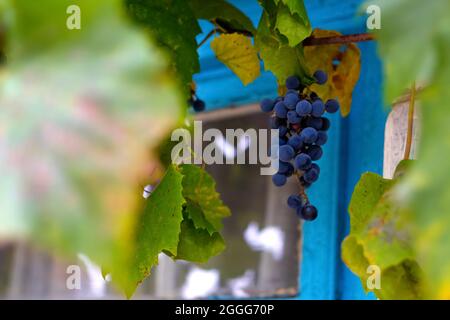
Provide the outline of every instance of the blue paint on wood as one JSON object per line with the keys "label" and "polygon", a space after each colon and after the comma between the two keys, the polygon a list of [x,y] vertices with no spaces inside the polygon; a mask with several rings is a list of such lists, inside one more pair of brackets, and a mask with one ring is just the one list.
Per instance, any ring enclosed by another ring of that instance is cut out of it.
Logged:
{"label": "blue paint on wood", "polygon": [[[382,173],[384,129],[387,114],[383,108],[381,63],[376,54],[376,44],[372,42],[358,44],[362,54],[362,63],[361,76],[353,95],[352,112],[345,120],[338,115],[331,115],[332,125],[329,142],[325,147],[324,156],[320,163],[322,169],[320,179],[309,191],[310,200],[319,208],[320,214],[318,220],[303,225],[303,243],[300,276],[300,292],[296,299],[374,299],[373,294],[366,295],[363,291],[360,281],[342,262],[340,256],[340,244],[349,231],[348,206],[353,189],[361,174],[367,171]],[[276,96],[276,80],[270,72],[263,72],[262,76],[253,83],[245,87],[228,69],[215,59],[208,42],[199,49],[201,60],[201,73],[193,77],[198,85],[198,95],[206,101],[208,110],[256,103],[263,98]],[[345,34],[365,32],[365,16],[359,14],[362,0],[306,0],[305,4],[313,26],[317,28],[337,30]],[[261,11],[256,0],[234,1],[233,3],[250,16],[256,27]],[[199,41],[212,27],[208,22],[202,22],[201,26],[204,34],[199,36]]]}

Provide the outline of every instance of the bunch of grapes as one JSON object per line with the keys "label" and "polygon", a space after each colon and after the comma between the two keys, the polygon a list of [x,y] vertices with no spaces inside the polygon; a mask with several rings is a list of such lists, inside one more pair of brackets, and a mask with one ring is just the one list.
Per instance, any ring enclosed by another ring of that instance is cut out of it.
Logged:
{"label": "bunch of grapes", "polygon": [[[271,121],[271,128],[279,130],[279,147],[278,154],[280,162],[278,172],[272,176],[273,183],[280,188],[286,183],[288,177],[296,176],[300,183],[301,187],[299,194],[290,195],[287,201],[288,206],[296,210],[297,215],[304,220],[312,221],[317,218],[318,212],[317,208],[310,203],[306,195],[305,190],[318,180],[320,173],[320,167],[314,162],[320,159],[323,153],[322,147],[328,140],[327,132],[330,127],[330,120],[324,116],[325,112],[334,113],[338,111],[340,106],[337,100],[333,99],[323,102],[318,95],[302,84],[297,76],[291,76],[286,81],[287,92],[284,96],[274,99],[264,99],[260,104],[262,111],[273,114]],[[326,83],[328,75],[324,72],[319,70],[314,73],[315,82],[321,85]]]}

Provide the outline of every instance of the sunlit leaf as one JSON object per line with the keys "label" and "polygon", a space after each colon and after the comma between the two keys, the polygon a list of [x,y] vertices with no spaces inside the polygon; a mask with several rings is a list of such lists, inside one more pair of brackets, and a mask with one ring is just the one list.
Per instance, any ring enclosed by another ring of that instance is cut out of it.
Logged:
{"label": "sunlit leaf", "polygon": [[[311,89],[317,93],[324,99],[338,98],[341,106],[341,113],[344,117],[350,113],[353,90],[359,78],[361,65],[360,56],[360,51],[355,44],[350,43],[343,46],[339,44],[333,45],[308,46],[304,49],[307,65],[311,73],[320,70],[327,72],[328,76],[328,80],[326,84],[322,85],[312,84]],[[339,32],[315,29],[312,35],[317,38],[341,35]]]}
{"label": "sunlit leaf", "polygon": [[260,74],[260,63],[258,58],[256,49],[254,48],[250,38],[240,34],[235,33],[231,34],[223,34],[217,37],[211,42],[211,46],[217,58],[232,70],[240,79],[245,86],[255,80]]}

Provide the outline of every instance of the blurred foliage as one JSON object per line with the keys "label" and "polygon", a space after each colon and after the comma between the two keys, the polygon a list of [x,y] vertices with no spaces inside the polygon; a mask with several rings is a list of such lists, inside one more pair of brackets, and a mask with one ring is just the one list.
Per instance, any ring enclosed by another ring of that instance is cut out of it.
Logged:
{"label": "blurred foliage", "polygon": [[[75,1],[82,11],[81,29],[69,30],[66,26],[68,6],[75,4],[72,0],[30,2],[25,0],[15,0],[2,5],[2,13],[15,18],[0,21],[7,25],[8,39],[6,50],[8,57],[7,74],[2,84],[0,96],[0,167],[2,178],[0,185],[0,240],[27,239],[38,245],[73,258],[81,251],[111,274],[114,282],[130,296],[139,282],[148,274],[162,251],[172,256],[200,261],[224,249],[223,239],[216,232],[205,237],[201,228],[194,228],[187,222],[182,224],[185,199],[182,188],[198,188],[209,193],[196,194],[195,203],[208,204],[202,197],[209,197],[214,187],[209,177],[203,178],[209,185],[202,189],[202,182],[194,179],[195,187],[182,180],[192,174],[199,175],[199,171],[170,167],[164,178],[148,200],[142,199],[142,187],[161,175],[158,155],[151,152],[184,117],[185,102],[166,54],[154,46],[151,38],[125,18],[122,0]],[[221,205],[220,212],[228,212],[221,202],[215,198],[208,208],[214,211],[213,204]],[[210,243],[208,237],[213,237],[215,247],[207,247]],[[191,253],[193,238],[198,245]],[[214,216],[213,223],[219,223],[218,217]]]}
{"label": "blurred foliage", "polygon": [[[414,259],[423,271],[422,296],[426,298],[450,299],[450,258],[448,254],[450,247],[450,162],[443,160],[450,156],[450,93],[448,86],[450,79],[450,8],[450,2],[446,0],[439,0],[428,2],[417,0],[377,0],[369,3],[380,7],[382,16],[381,29],[376,31],[380,52],[385,67],[386,98],[388,103],[403,93],[416,82],[425,87],[419,95],[420,107],[421,134],[419,150],[417,158],[402,180],[394,186],[390,192],[395,200],[395,208],[385,208],[394,212],[400,208],[402,212],[409,212],[408,225],[409,241]],[[389,251],[396,248],[384,247],[379,250]],[[393,289],[392,297],[400,293]],[[399,281],[391,283],[393,288]]]}
{"label": "blurred foliage", "polygon": [[[304,48],[308,69],[312,72],[319,70],[324,70],[328,75],[328,81],[323,85],[312,84],[310,88],[320,96],[323,100],[334,99],[338,99],[341,107],[340,109],[342,116],[346,116],[350,113],[351,107],[353,90],[359,78],[361,65],[359,48],[354,43],[344,44],[313,46],[308,46]],[[337,36],[342,35],[338,32],[325,30],[315,29],[312,34],[313,37],[318,38]]]}

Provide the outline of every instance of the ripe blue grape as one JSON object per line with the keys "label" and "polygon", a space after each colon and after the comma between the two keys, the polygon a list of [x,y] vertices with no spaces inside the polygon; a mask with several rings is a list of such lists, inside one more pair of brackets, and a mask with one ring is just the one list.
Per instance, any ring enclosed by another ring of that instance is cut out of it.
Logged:
{"label": "ripe blue grape", "polygon": [[306,170],[310,168],[311,166],[312,161],[311,157],[307,154],[303,153],[300,153],[300,154],[296,156],[294,161],[295,167],[299,170]]}
{"label": "ripe blue grape", "polygon": [[196,112],[200,112],[205,110],[205,102],[203,100],[197,99],[194,101],[193,102],[193,108]]}
{"label": "ripe blue grape", "polygon": [[284,100],[283,101],[286,107],[291,110],[294,110],[299,100],[298,94],[296,93],[288,93],[284,98]]}
{"label": "ripe blue grape", "polygon": [[320,130],[322,131],[326,131],[330,128],[331,124],[329,119],[324,117],[321,117],[322,121],[322,126]]}
{"label": "ripe blue grape", "polygon": [[300,135],[296,134],[292,136],[291,136],[288,141],[288,144],[294,148],[295,150],[299,150],[302,146],[303,145],[303,141]]}
{"label": "ripe blue grape", "polygon": [[271,99],[265,98],[267,99],[263,99],[260,104],[260,107],[262,111],[268,113],[273,111],[274,105],[274,101]]}
{"label": "ripe blue grape", "polygon": [[296,104],[296,112],[297,112],[299,116],[306,116],[312,113],[312,106],[310,102],[306,100],[302,100]]}
{"label": "ripe blue grape", "polygon": [[316,141],[317,137],[317,130],[311,127],[307,127],[309,128],[306,128],[301,131],[301,135],[304,142],[305,143],[313,143]]}
{"label": "ripe blue grape", "polygon": [[325,105],[322,100],[318,99],[316,99],[312,104],[312,113],[311,111],[312,116],[316,117],[320,117],[324,114],[325,110]]}
{"label": "ripe blue grape", "polygon": [[314,168],[320,175],[320,166],[316,163],[312,163],[311,165],[311,169]]}
{"label": "ripe blue grape", "polygon": [[294,209],[301,208],[302,206],[302,200],[300,196],[298,195],[290,195],[287,200],[287,203],[290,208]]}
{"label": "ripe blue grape", "polygon": [[318,212],[316,207],[312,205],[308,204],[307,204],[299,210],[297,212],[301,218],[307,221],[312,221],[316,219],[318,215]]}
{"label": "ripe blue grape", "polygon": [[277,102],[274,107],[275,115],[280,118],[286,118],[287,114],[287,110],[288,111],[285,104],[284,103],[280,101],[281,102]]}
{"label": "ripe blue grape", "polygon": [[313,75],[316,80],[317,84],[322,85],[326,83],[328,79],[328,78],[327,74],[323,71],[321,70],[317,70]]}
{"label": "ripe blue grape", "polygon": [[338,111],[340,107],[339,102],[337,100],[333,99],[330,99],[326,102],[325,107],[327,112],[330,113],[334,113]]}
{"label": "ripe blue grape", "polygon": [[311,168],[306,171],[305,170],[304,176],[304,180],[309,183],[313,183],[313,182],[317,181],[318,177],[319,177],[319,173],[318,172],[315,168],[311,167]]}
{"label": "ripe blue grape", "polygon": [[306,120],[306,126],[311,127],[317,130],[321,130],[323,125],[323,121],[322,118],[318,118],[310,117]]}
{"label": "ripe blue grape", "polygon": [[328,139],[328,136],[326,132],[324,131],[318,131],[318,134],[317,139],[315,143],[320,146],[325,145]]}
{"label": "ripe blue grape", "polygon": [[287,89],[291,89],[298,90],[301,84],[299,78],[295,76],[291,76],[287,78],[285,83],[287,88]]}
{"label": "ripe blue grape", "polygon": [[297,124],[300,123],[301,118],[299,116],[296,111],[289,111],[287,114],[287,118],[289,123],[293,124]]}
{"label": "ripe blue grape", "polygon": [[319,160],[322,156],[323,155],[323,151],[321,147],[317,145],[312,145],[314,146],[310,146],[306,152],[309,156],[310,156],[311,160],[315,161]]}
{"label": "ripe blue grape", "polygon": [[293,159],[293,158],[295,155],[295,150],[289,145],[285,144],[285,145],[280,146],[279,151],[279,157],[281,161],[288,162]]}
{"label": "ripe blue grape", "polygon": [[279,129],[279,136],[282,137],[286,136],[287,132],[288,132],[288,128],[285,126],[281,126],[277,129]]}
{"label": "ripe blue grape", "polygon": [[291,171],[291,166],[293,170],[294,169],[291,163],[280,161],[279,162],[279,166],[278,173],[285,174]]}
{"label": "ripe blue grape", "polygon": [[272,176],[272,181],[274,185],[280,187],[287,183],[287,177],[285,175],[278,173]]}

